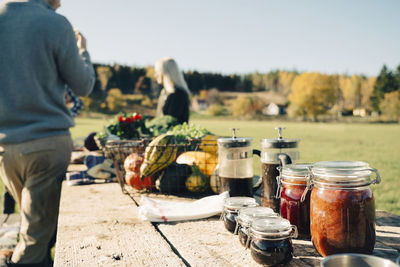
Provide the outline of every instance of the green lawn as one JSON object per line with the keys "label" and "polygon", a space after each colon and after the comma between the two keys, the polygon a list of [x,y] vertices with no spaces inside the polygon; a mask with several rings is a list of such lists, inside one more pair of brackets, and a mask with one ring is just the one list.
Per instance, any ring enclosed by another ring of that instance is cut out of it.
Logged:
{"label": "green lawn", "polygon": [[[230,128],[240,128],[237,136],[253,138],[253,147],[259,149],[261,138],[277,138],[276,126],[283,126],[287,128],[283,133],[284,137],[300,139],[299,147],[300,153],[300,162],[314,162],[328,160],[358,160],[368,162],[371,167],[378,169],[382,177],[381,184],[372,186],[375,196],[377,209],[386,210],[400,215],[400,196],[399,192],[400,182],[400,124],[359,124],[325,123],[286,122],[272,121],[250,121],[219,118],[193,118],[191,122],[205,127],[217,135],[227,136],[231,134]],[[76,118],[76,128],[71,129],[72,137],[80,143],[89,132],[102,130],[109,120],[105,118]],[[260,160],[254,157],[255,175],[260,172]]]}

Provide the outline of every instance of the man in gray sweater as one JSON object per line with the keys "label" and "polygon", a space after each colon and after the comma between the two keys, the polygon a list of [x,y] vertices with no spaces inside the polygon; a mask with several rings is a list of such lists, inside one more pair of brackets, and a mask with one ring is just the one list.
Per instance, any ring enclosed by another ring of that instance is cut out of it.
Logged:
{"label": "man in gray sweater", "polygon": [[69,129],[74,125],[74,121],[64,101],[65,85],[69,86],[76,95],[85,96],[91,92],[95,79],[94,71],[87,51],[85,38],[77,32],[77,40],[74,31],[68,20],[55,12],[60,0],[5,0],[0,3],[0,176],[7,188],[19,205],[21,213],[21,224],[19,240],[8,266],[48,266],[52,264],[49,254],[52,238],[56,232],[61,188],[61,183],[70,160],[72,145]]}

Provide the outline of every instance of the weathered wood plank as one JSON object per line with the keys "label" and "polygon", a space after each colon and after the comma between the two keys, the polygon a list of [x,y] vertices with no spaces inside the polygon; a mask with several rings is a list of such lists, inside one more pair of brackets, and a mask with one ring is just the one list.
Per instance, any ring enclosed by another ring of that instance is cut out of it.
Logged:
{"label": "weathered wood plank", "polygon": [[[192,266],[259,266],[252,258],[249,250],[244,248],[240,243],[237,235],[234,235],[225,229],[223,223],[218,218],[214,217],[209,219],[203,220],[181,222],[177,223],[159,224],[158,227],[161,231],[179,252],[186,261]],[[295,249],[294,253],[296,257],[286,266],[309,266],[302,259],[303,250],[298,246],[294,245]]]}
{"label": "weathered wood plank", "polygon": [[62,192],[55,259],[55,266],[110,266],[114,265],[123,266],[185,266],[182,260],[173,252],[168,244],[149,222],[140,221],[137,216],[137,207],[128,195],[123,195],[118,184],[99,184],[70,187],[64,183]]}
{"label": "weathered wood plank", "polygon": [[[249,250],[245,250],[238,241],[238,237],[233,235],[224,228],[223,223],[216,218],[211,218],[206,220],[190,221],[176,223],[158,224],[159,229],[179,252],[188,263],[193,266],[226,266],[228,263],[234,266],[258,266],[252,259]],[[400,224],[396,222],[400,217],[395,215],[380,211],[377,211],[377,242],[373,255],[393,260],[398,256],[397,250],[400,243]],[[323,258],[318,254],[310,240],[293,239],[294,251],[295,258],[287,266],[319,266],[320,262]],[[144,195],[155,198],[188,201],[188,199],[149,193]],[[136,202],[140,204],[140,196],[143,195],[133,191],[131,193]],[[396,226],[386,226],[387,224]],[[385,225],[380,227],[379,224]]]}

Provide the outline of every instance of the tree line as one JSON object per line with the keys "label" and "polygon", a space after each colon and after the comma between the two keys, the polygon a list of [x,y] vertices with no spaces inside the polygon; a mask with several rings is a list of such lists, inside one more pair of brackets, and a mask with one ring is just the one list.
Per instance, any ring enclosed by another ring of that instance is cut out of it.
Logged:
{"label": "tree line", "polygon": [[[272,91],[287,97],[288,114],[294,116],[305,116],[315,119],[318,115],[330,112],[347,113],[357,110],[362,109],[368,112],[375,112],[387,114],[394,118],[400,118],[399,90],[400,86],[400,65],[393,71],[384,65],[377,77],[368,77],[364,75],[326,74],[315,72],[306,72],[274,70],[267,73],[251,73],[242,75],[234,74],[226,74],[192,71],[184,72],[185,79],[193,95],[198,95],[201,90],[216,89],[221,92],[227,91],[232,92],[255,92]],[[91,98],[101,102],[105,100],[110,90],[118,88],[122,94],[142,94],[154,99],[157,98],[160,88],[156,85],[153,66],[137,67],[118,65],[94,64],[96,75],[96,82]]]}
{"label": "tree line", "polygon": [[[207,72],[201,73],[197,71],[188,71],[184,72],[185,79],[192,93],[196,95],[202,90],[208,90],[216,87],[219,91],[240,92],[266,91],[271,90],[277,92],[281,92],[287,95],[290,90],[290,85],[294,78],[299,73],[296,71],[280,71],[276,70],[265,74],[259,73],[255,73],[242,75],[234,74],[223,74]],[[119,65],[94,64],[96,75],[96,81],[93,93],[94,97],[103,95],[104,97],[110,89],[119,88],[123,94],[142,93],[150,94],[152,89],[155,85],[154,69],[150,66],[146,67],[135,67]]]}

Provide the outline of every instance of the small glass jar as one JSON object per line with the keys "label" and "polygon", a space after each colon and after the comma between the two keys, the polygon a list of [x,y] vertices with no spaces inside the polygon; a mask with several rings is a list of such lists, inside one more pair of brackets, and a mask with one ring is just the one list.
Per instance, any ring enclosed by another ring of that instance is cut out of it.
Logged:
{"label": "small glass jar", "polygon": [[247,241],[248,237],[248,230],[253,220],[258,219],[274,217],[278,217],[278,214],[274,212],[271,208],[265,207],[250,207],[248,208],[243,208],[239,210],[237,218],[237,225],[235,230],[235,234],[238,234],[239,239],[240,243],[244,246],[246,246]]}
{"label": "small glass jar", "polygon": [[255,199],[254,198],[246,197],[230,197],[225,200],[223,212],[221,216],[223,221],[224,221],[225,228],[229,231],[233,233],[235,232],[237,222],[237,218],[239,209],[247,207],[254,207],[258,206]]}
{"label": "small glass jar", "polygon": [[306,190],[307,186],[307,182],[312,164],[290,164],[283,166],[280,170],[280,175],[278,178],[278,182],[279,186],[277,195],[280,197],[280,213],[283,218],[288,219],[290,223],[297,226],[299,237],[304,238],[310,238],[310,191]]}
{"label": "small glass jar", "polygon": [[[319,253],[323,256],[340,253],[351,253],[372,254],[376,240],[375,223],[375,208],[374,199],[370,184],[380,183],[380,176],[377,170],[370,168],[368,164],[364,162],[354,161],[326,161],[316,163],[312,168],[312,189],[310,201],[310,226],[312,241],[314,246]],[[372,172],[376,172],[376,179],[372,181],[371,176]]]}
{"label": "small glass jar", "polygon": [[296,226],[290,224],[289,220],[279,217],[274,218],[258,219],[253,221],[249,230],[249,237],[248,243],[250,243],[250,248],[252,257],[256,262],[265,266],[275,266],[287,264],[293,257],[293,247],[291,238],[297,238],[297,230]]}

